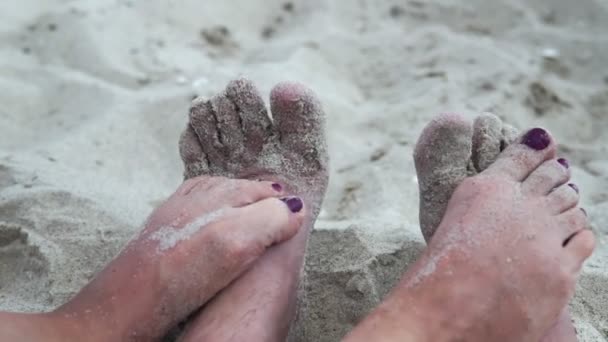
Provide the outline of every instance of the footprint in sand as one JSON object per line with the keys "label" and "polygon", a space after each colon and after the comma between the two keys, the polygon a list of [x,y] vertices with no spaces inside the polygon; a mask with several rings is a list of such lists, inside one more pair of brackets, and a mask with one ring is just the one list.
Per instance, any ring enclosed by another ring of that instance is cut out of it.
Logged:
{"label": "footprint in sand", "polygon": [[[0,293],[9,297],[23,298],[28,293],[44,293],[48,286],[48,274],[50,266],[48,260],[40,251],[39,247],[32,244],[26,231],[19,225],[0,222]],[[0,305],[3,301],[0,295]]]}

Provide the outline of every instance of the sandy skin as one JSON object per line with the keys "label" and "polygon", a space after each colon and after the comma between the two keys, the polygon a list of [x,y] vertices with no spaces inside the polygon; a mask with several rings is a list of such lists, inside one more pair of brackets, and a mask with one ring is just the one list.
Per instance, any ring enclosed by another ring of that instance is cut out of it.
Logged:
{"label": "sandy skin", "polygon": [[[438,116],[428,124],[420,136],[414,154],[414,158],[419,179],[420,193],[420,215],[422,231],[427,241],[431,239],[446,211],[448,202],[457,186],[467,178],[484,171],[494,162],[505,148],[516,140],[518,134],[517,130],[490,113],[485,113],[475,118],[473,124],[459,114],[447,113]],[[548,330],[542,341],[567,342],[577,341],[576,333],[566,307],[557,322]],[[561,157],[558,162],[569,170],[569,162]],[[572,196],[577,195],[577,191],[567,193]],[[562,171],[558,167],[557,172]]]}
{"label": "sandy skin", "polygon": [[219,177],[203,177],[189,179],[162,205],[150,216],[143,231],[129,243],[119,255],[70,301],[53,312],[41,314],[24,314],[0,313],[0,341],[149,341],[158,339],[177,323],[205,303],[250,267],[268,249],[296,235],[307,213],[304,203],[297,197],[285,197],[282,189],[274,182],[235,180]]}
{"label": "sandy skin", "polygon": [[592,253],[595,243],[593,234],[589,230],[585,213],[577,207],[578,195],[574,188],[568,185],[569,171],[556,157],[555,143],[548,133],[541,129],[534,129],[519,138],[502,152],[496,161],[478,175],[464,179],[457,187],[447,205],[446,213],[420,259],[406,273],[398,285],[379,307],[375,310],[346,337],[345,341],[384,341],[405,340],[428,341],[453,341],[457,339],[469,341],[539,341],[554,324],[573,293],[575,281],[585,259]]}
{"label": "sandy skin", "polygon": [[310,209],[304,219],[302,227],[293,239],[269,251],[247,272],[210,302],[205,308],[189,325],[181,341],[284,341],[294,316],[297,302],[297,293],[308,237],[320,208],[328,180],[326,144],[324,134],[324,115],[319,102],[310,90],[301,85],[293,83],[281,83],[271,91],[270,98],[271,119],[266,110],[264,102],[252,82],[244,78],[230,83],[224,92],[207,101],[195,101],[190,113],[190,122],[180,141],[180,152],[185,165],[185,178],[203,174],[220,175],[239,178],[272,180],[282,185],[286,193],[297,193]]}

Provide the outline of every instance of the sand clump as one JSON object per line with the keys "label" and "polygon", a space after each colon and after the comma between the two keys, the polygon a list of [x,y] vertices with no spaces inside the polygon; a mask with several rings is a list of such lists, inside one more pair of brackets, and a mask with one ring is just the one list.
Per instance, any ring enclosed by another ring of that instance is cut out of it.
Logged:
{"label": "sand clump", "polygon": [[208,99],[223,90],[228,82],[243,75],[255,81],[264,97],[280,81],[298,81],[312,88],[325,107],[329,154],[332,158],[327,196],[309,245],[301,307],[291,335],[294,341],[336,341],[380,301],[425,246],[418,222],[418,186],[412,157],[414,144],[423,128],[438,112],[461,112],[470,118],[489,111],[520,130],[533,126],[548,127],[559,143],[560,156],[568,159],[598,240],[598,250],[585,266],[571,309],[581,341],[608,341],[608,75],[605,66],[608,54],[605,33],[608,29],[608,4],[601,0],[567,1],[408,1],[342,2],[321,0],[305,1],[209,1],[202,12],[199,1],[187,0],[172,4],[158,0],[144,2],[91,0],[75,2],[49,1],[0,2],[0,167],[0,309],[22,311],[52,310],[74,294],[137,233],[149,212],[176,188],[184,176],[177,145],[193,97]]}

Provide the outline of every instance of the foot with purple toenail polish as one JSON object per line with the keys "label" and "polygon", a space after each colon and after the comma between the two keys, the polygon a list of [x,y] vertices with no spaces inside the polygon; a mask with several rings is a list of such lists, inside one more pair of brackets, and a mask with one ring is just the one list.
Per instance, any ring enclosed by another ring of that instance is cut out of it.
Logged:
{"label": "foot with purple toenail polish", "polygon": [[302,228],[294,238],[268,252],[246,273],[205,306],[204,310],[190,323],[181,341],[285,341],[296,307],[296,297],[308,236],[321,206],[328,180],[326,144],[324,134],[324,115],[319,102],[311,91],[299,84],[285,83],[275,86],[270,95],[270,106],[272,117],[268,112],[260,94],[249,80],[241,79],[231,82],[223,92],[207,100],[197,99],[192,104],[189,123],[180,140],[180,153],[185,166],[185,178],[203,175],[221,176],[240,179],[260,179],[273,182],[271,188],[285,196],[282,200],[292,213],[298,213],[305,208],[306,212]]}
{"label": "foot with purple toenail polish", "polygon": [[[510,144],[521,142],[534,151],[548,148],[550,137],[543,129],[533,129],[522,137],[514,129],[492,114],[485,114],[478,116],[472,124],[458,114],[443,114],[434,119],[424,130],[415,148],[414,158],[420,187],[420,223],[425,240],[430,241],[446,211],[448,201],[456,188],[468,177],[473,176],[486,170]],[[567,319],[560,318],[557,325],[550,328],[542,342],[571,342],[577,339],[567,310],[564,310]],[[560,158],[543,166],[552,179],[559,179],[560,184],[565,183],[570,176],[569,163],[566,159]],[[551,190],[553,199],[558,203],[574,203],[578,201],[578,194],[570,187],[564,185]],[[541,178],[531,179],[531,183],[542,183]],[[514,158],[519,162],[526,162],[521,158]]]}
{"label": "foot with purple toenail polish", "polygon": [[[428,239],[428,246],[384,301],[346,337],[345,342],[387,341],[521,341],[529,342],[548,341],[571,341],[576,338],[565,307],[573,293],[576,279],[584,261],[590,256],[594,248],[594,237],[586,217],[578,208],[578,195],[568,184],[571,172],[557,161],[555,140],[543,129],[533,129],[505,147],[494,162],[474,176],[466,177],[456,186],[437,226],[423,232]],[[436,200],[429,191],[444,184],[454,185],[454,176],[463,176],[468,160],[450,161],[449,156],[470,154],[465,137],[455,132],[463,132],[469,136],[470,129],[465,120],[454,115],[443,115],[423,131],[415,151],[415,162],[420,179],[421,201]],[[455,125],[451,134],[448,125]],[[453,148],[463,148],[451,154]],[[434,155],[432,149],[441,149]]]}
{"label": "foot with purple toenail polish", "polygon": [[307,215],[307,207],[298,197],[288,197],[283,201],[279,200],[286,194],[275,189],[272,181],[254,181],[221,177],[199,176],[187,180],[161,205],[149,217],[142,231],[132,239],[120,254],[101,271],[72,299],[52,312],[27,314],[0,312],[0,341],[39,341],[52,342],[75,341],[160,341],[167,331],[181,322],[241,276],[268,251],[275,249],[298,233]]}

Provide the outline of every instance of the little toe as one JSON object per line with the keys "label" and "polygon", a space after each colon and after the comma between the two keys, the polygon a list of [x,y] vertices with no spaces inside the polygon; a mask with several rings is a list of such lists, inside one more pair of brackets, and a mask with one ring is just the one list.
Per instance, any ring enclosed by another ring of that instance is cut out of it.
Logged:
{"label": "little toe", "polygon": [[318,100],[312,91],[302,85],[294,83],[281,83],[272,90],[270,97],[271,109],[276,128],[282,146],[292,153],[302,156],[304,163],[297,165],[301,174],[314,173],[320,169],[327,169],[327,149],[324,136],[324,113]]}
{"label": "little toe", "polygon": [[245,147],[254,155],[258,154],[262,149],[270,134],[271,121],[262,98],[253,83],[247,79],[241,78],[230,82],[226,89],[226,96],[235,106],[240,117],[240,124],[244,135],[245,143]]}
{"label": "little toe", "polygon": [[544,162],[525,179],[522,185],[522,190],[527,193],[535,195],[545,195],[549,193],[554,189],[567,182],[570,178],[570,170],[565,159],[553,159]]}
{"label": "little toe", "polygon": [[439,224],[445,212],[449,200],[456,187],[467,177],[467,165],[471,155],[471,147],[472,127],[471,123],[461,116],[456,114],[442,114],[430,122],[423,130],[414,150],[414,158],[418,179],[420,194],[420,221],[421,229],[426,241],[429,241]]}
{"label": "little toe", "polygon": [[560,227],[560,238],[563,244],[563,245],[567,245],[574,234],[585,229],[589,228],[589,224],[587,216],[580,208],[576,207],[568,210],[558,216],[557,219],[558,227]]}
{"label": "little toe", "polygon": [[550,192],[546,198],[548,205],[550,211],[554,214],[560,214],[565,212],[577,206],[579,201],[579,193],[572,187],[568,185],[561,185]]}
{"label": "little toe", "polygon": [[514,143],[510,145],[500,154],[498,158],[484,173],[491,174],[499,174],[506,175],[517,181],[522,181],[540,165],[547,160],[555,158],[556,152],[556,144],[549,133],[545,130],[541,128],[534,128],[523,135]]}
{"label": "little toe", "polygon": [[184,178],[187,179],[195,177],[209,172],[209,163],[201,145],[199,139],[192,126],[189,124],[181,134],[179,142],[179,147],[180,155],[185,167]]}
{"label": "little toe", "polygon": [[588,229],[584,229],[574,234],[570,238],[565,244],[565,248],[568,253],[567,264],[570,271],[577,273],[581,270],[584,261],[591,256],[595,247],[595,237],[592,231]]}

